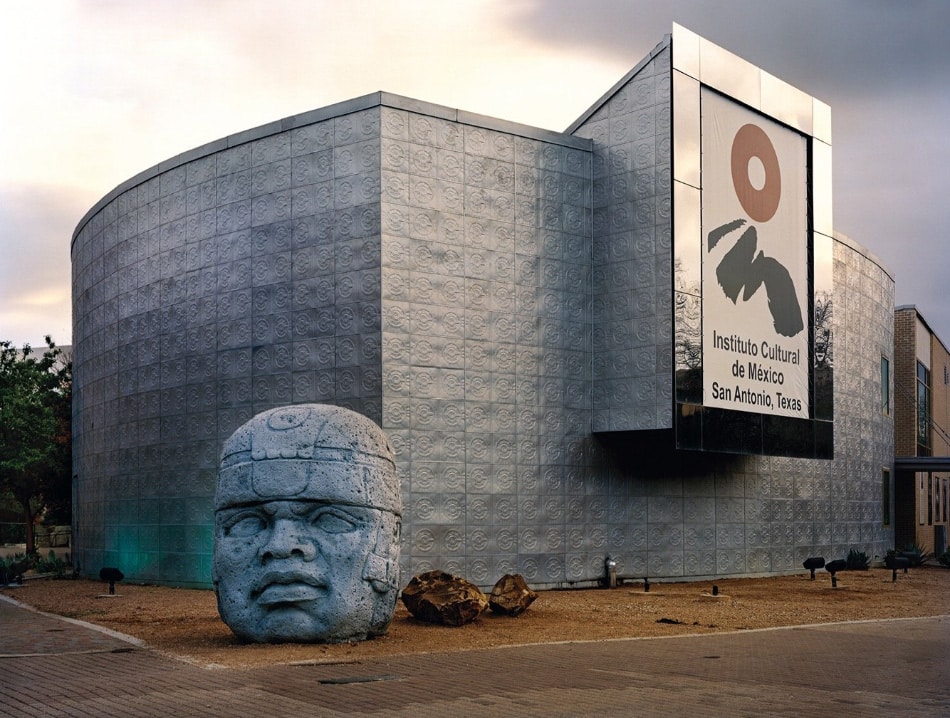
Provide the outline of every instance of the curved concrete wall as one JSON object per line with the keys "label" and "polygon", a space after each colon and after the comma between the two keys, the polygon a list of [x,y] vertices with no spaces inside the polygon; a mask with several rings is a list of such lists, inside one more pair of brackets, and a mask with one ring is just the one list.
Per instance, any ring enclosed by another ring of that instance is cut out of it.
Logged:
{"label": "curved concrete wall", "polygon": [[[395,445],[404,501],[403,579],[428,568],[444,568],[488,587],[505,572],[520,572],[535,586],[556,586],[598,579],[607,553],[618,559],[620,574],[680,578],[794,571],[806,555],[844,556],[852,546],[879,555],[892,543],[892,531],[881,525],[881,471],[892,464],[893,424],[879,406],[879,357],[892,355],[893,281],[874,259],[844,238],[834,241],[835,459],[831,461],[709,455],[685,461],[633,436],[593,435],[593,262],[592,142],[378,93],[269,125],[196,149],[133,178],[105,197],[80,223],[73,240],[74,340],[75,557],[87,575],[114,564],[131,580],[210,586],[213,490],[221,442],[253,414],[281,404],[317,401],[352,407],[380,424]],[[669,296],[656,313],[655,345],[670,347]],[[655,381],[671,383],[669,355],[648,368]],[[645,399],[651,416],[669,411],[659,387]],[[647,291],[664,294],[659,280]]]}

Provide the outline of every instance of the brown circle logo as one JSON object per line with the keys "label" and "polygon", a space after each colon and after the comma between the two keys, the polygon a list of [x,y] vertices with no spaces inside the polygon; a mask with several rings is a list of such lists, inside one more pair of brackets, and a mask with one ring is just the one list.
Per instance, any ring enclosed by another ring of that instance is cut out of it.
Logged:
{"label": "brown circle logo", "polygon": [[[731,170],[734,187],[740,203],[751,219],[758,222],[767,222],[773,217],[777,209],[781,195],[781,175],[776,151],[766,133],[758,125],[746,124],[739,129],[734,139],[731,154]],[[749,162],[754,156],[761,161],[765,171],[765,182],[761,189],[755,189],[749,178]]]}

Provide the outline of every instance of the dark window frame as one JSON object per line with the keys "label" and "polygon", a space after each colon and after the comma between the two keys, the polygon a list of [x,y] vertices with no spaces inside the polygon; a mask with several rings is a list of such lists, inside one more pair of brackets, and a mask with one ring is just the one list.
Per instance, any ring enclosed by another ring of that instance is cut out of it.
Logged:
{"label": "dark window frame", "polygon": [[889,467],[882,467],[882,525],[888,528],[891,524],[891,512],[890,508],[891,496],[891,472]]}
{"label": "dark window frame", "polygon": [[917,404],[917,423],[916,430],[918,450],[917,454],[921,456],[927,456],[931,455],[932,442],[930,432],[932,406],[931,377],[930,371],[922,362],[917,361],[917,390],[916,394]]}
{"label": "dark window frame", "polygon": [[891,411],[890,382],[890,361],[887,356],[881,355],[881,401],[882,411],[885,416],[889,416]]}

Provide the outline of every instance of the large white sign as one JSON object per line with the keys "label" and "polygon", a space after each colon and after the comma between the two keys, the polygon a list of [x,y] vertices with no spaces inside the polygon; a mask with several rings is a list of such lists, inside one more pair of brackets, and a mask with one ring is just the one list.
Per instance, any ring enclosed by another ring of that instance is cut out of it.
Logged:
{"label": "large white sign", "polygon": [[704,87],[701,96],[703,285],[702,294],[704,405],[742,411],[809,418],[808,295],[807,146],[805,137]]}

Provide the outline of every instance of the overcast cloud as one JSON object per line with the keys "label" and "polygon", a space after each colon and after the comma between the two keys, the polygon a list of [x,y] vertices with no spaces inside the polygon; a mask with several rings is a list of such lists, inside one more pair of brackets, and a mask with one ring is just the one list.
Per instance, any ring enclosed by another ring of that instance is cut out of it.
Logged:
{"label": "overcast cloud", "polygon": [[0,32],[0,315],[0,339],[39,344],[48,332],[60,343],[69,343],[69,238],[84,213],[115,185],[168,157],[230,133],[379,89],[551,129],[564,129],[656,45],[676,21],[832,106],[835,226],[881,259],[897,280],[897,304],[916,304],[946,344],[950,342],[950,293],[946,276],[950,263],[950,133],[946,129],[950,108],[950,2],[939,0],[667,0],[568,0],[356,1],[348,3],[298,0],[171,0],[144,2],[55,1],[7,6]]}

